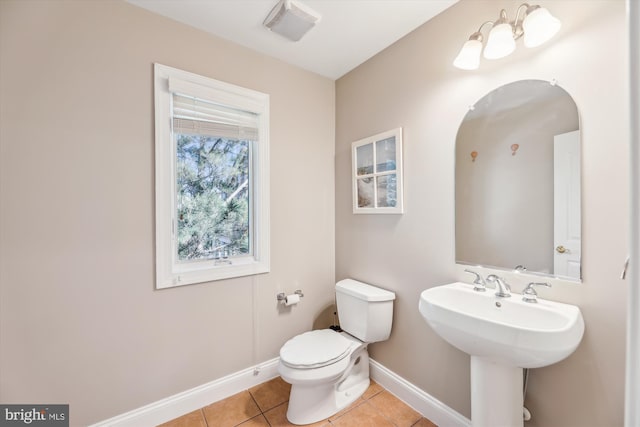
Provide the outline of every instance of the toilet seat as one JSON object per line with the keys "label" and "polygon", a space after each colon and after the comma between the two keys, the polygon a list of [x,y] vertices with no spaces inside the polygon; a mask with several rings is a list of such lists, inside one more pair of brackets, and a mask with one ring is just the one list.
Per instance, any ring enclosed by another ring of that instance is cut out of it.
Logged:
{"label": "toilet seat", "polygon": [[329,329],[317,330],[304,333],[291,339],[284,344],[280,351],[280,359],[283,364],[291,368],[300,369],[313,369],[322,367],[333,364],[343,359],[351,352],[354,342],[346,338],[341,334]]}

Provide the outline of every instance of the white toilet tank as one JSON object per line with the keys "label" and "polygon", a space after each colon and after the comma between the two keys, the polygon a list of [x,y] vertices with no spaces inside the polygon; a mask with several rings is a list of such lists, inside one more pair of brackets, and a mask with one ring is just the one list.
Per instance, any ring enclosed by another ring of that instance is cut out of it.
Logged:
{"label": "white toilet tank", "polygon": [[336,302],[341,328],[348,333],[364,342],[369,343],[387,340],[390,334],[392,324],[393,304],[395,293],[370,285],[350,279],[346,279],[336,283]]}

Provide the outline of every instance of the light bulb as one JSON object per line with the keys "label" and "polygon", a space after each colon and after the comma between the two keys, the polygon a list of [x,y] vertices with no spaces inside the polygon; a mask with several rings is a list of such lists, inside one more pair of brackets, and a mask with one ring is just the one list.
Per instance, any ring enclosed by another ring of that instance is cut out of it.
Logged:
{"label": "light bulb", "polygon": [[471,39],[464,43],[462,48],[452,64],[459,69],[468,70],[474,70],[479,68],[480,59],[480,55],[482,50],[482,42],[477,39]]}
{"label": "light bulb", "polygon": [[490,32],[488,38],[484,51],[484,57],[488,59],[498,59],[506,56],[512,53],[515,49],[516,44],[514,38],[512,25],[508,23],[502,23],[493,27]]}
{"label": "light bulb", "polygon": [[524,45],[529,48],[536,47],[544,43],[554,36],[559,30],[561,26],[561,22],[557,18],[553,17],[547,9],[542,7],[536,7],[535,9],[528,13],[523,22],[524,38]]}

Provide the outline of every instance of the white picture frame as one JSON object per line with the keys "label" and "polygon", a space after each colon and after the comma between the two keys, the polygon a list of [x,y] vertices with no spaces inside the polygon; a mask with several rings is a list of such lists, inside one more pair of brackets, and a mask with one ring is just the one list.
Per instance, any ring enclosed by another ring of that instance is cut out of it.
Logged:
{"label": "white picture frame", "polygon": [[403,214],[403,182],[402,159],[402,128],[397,128],[356,141],[352,143],[352,190],[353,214]]}

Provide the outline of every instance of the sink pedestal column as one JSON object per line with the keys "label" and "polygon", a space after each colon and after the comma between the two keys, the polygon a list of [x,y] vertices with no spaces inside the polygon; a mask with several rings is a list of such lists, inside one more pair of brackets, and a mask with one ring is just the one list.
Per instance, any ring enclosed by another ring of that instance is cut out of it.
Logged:
{"label": "sink pedestal column", "polygon": [[471,356],[471,418],[473,427],[520,427],[524,426],[523,415],[523,372],[522,368],[504,365],[478,356]]}

